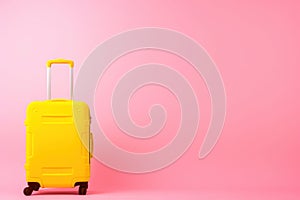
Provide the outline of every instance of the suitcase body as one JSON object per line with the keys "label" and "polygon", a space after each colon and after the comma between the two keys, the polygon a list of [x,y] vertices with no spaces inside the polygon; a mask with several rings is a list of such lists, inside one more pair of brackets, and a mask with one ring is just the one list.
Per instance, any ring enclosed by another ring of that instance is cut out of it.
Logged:
{"label": "suitcase body", "polygon": [[92,142],[92,136],[90,132],[90,115],[88,106],[83,102],[64,99],[50,99],[43,101],[36,101],[29,104],[27,108],[25,124],[26,126],[26,161],[25,165],[26,175],[26,180],[29,186],[23,190],[25,195],[30,195],[33,190],[37,190],[41,187],[74,187],[80,185],[79,194],[86,194],[88,183],[90,176],[90,165]]}

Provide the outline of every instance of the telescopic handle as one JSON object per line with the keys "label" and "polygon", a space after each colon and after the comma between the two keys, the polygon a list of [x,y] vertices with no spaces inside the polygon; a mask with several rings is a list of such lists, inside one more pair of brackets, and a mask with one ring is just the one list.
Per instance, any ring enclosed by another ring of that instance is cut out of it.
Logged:
{"label": "telescopic handle", "polygon": [[47,61],[47,94],[47,99],[50,100],[51,98],[51,65],[54,64],[68,64],[70,67],[70,98],[72,101],[73,95],[73,72],[74,62],[72,60],[68,60],[59,58],[60,59],[56,59]]}

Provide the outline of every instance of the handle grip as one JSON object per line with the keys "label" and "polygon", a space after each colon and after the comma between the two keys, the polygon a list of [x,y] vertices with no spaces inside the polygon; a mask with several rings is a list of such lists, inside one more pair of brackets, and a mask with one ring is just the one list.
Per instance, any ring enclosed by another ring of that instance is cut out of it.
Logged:
{"label": "handle grip", "polygon": [[66,64],[70,65],[71,68],[75,67],[74,66],[74,62],[72,60],[68,60],[62,59],[58,58],[60,59],[56,59],[47,61],[47,67],[50,68],[51,68],[51,65],[54,64]]}

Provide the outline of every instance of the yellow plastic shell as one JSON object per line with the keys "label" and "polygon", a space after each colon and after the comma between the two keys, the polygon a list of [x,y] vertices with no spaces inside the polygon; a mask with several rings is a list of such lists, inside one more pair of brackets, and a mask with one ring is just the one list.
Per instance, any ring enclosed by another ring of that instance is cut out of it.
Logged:
{"label": "yellow plastic shell", "polygon": [[25,166],[27,182],[38,182],[41,187],[74,187],[76,182],[88,182],[90,177],[90,163],[92,143],[92,136],[90,132],[90,116],[88,106],[83,102],[61,99],[55,99],[51,100],[31,102],[27,108],[25,124],[26,126],[26,161]]}

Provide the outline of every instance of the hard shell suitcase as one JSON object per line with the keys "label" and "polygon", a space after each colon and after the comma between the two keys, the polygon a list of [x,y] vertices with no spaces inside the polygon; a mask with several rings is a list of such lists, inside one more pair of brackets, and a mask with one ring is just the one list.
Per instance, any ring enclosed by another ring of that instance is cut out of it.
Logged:
{"label": "hard shell suitcase", "polygon": [[[29,104],[27,108],[25,124],[26,126],[26,161],[25,165],[26,175],[26,179],[28,185],[23,192],[26,195],[31,195],[33,190],[38,191],[40,187],[72,187],[79,186],[79,195],[85,195],[87,191],[90,174],[90,164],[92,145],[92,135],[90,132],[90,115],[88,106],[84,102],[72,101],[73,79],[73,61],[60,59],[47,61],[47,92],[48,100],[42,101],[36,101]],[[51,64],[70,64],[70,80],[71,96],[70,100],[64,99],[51,99]]]}

